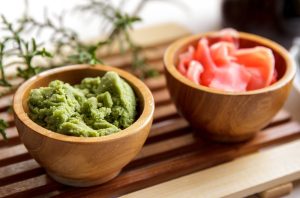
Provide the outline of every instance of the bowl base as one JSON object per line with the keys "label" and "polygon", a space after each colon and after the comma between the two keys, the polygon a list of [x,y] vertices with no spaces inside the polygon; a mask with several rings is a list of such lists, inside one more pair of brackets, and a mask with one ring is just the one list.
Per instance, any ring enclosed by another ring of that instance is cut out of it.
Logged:
{"label": "bowl base", "polygon": [[119,171],[111,173],[111,174],[104,176],[98,179],[94,180],[73,179],[59,176],[51,172],[47,171],[48,175],[56,181],[63,184],[71,186],[80,187],[86,187],[95,186],[101,184],[102,184],[109,181],[110,180],[114,179],[115,177],[119,175],[120,171],[119,169]]}
{"label": "bowl base", "polygon": [[256,133],[252,133],[243,135],[236,136],[224,135],[209,133],[208,133],[204,132],[206,133],[201,133],[201,136],[204,136],[206,138],[216,142],[227,143],[235,143],[244,142],[249,140],[255,137]]}

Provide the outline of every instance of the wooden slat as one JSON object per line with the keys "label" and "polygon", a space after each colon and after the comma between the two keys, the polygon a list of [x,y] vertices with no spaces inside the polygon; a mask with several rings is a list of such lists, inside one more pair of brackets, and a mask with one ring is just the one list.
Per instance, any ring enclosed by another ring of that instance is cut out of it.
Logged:
{"label": "wooden slat", "polygon": [[153,197],[159,194],[162,197],[193,197],[195,194],[198,197],[245,197],[262,191],[300,178],[300,160],[299,156],[300,144],[299,140],[293,143],[277,147],[270,150],[250,155],[225,164],[189,175],[161,184],[124,196],[128,198],[133,197]]}
{"label": "wooden slat", "polygon": [[4,140],[2,136],[0,136],[0,150],[3,147],[7,147],[20,144],[21,143],[18,135],[17,130],[15,127],[11,127],[5,130],[7,138],[7,140]]}
{"label": "wooden slat", "polygon": [[287,121],[291,119],[291,115],[285,110],[283,109],[281,110],[276,114],[272,120],[272,122],[280,121],[284,121],[283,120]]}
{"label": "wooden slat", "polygon": [[[2,167],[0,167],[0,180],[7,177],[20,173],[33,169],[39,167],[38,163],[33,159],[31,159],[29,160],[23,161],[18,163],[12,164]],[[0,184],[1,185],[2,185],[1,181]]]}
{"label": "wooden slat", "polygon": [[0,114],[0,118],[6,121],[7,122],[13,122],[13,117],[12,113],[8,112],[1,112]]}
{"label": "wooden slat", "polygon": [[[184,146],[186,146],[194,143],[197,142],[197,139],[195,139],[193,134],[188,132],[187,131],[186,135],[181,136],[166,140],[167,141],[163,141],[151,144],[145,145],[143,149],[141,151],[136,158],[137,159],[139,159],[151,156],[152,155],[163,153],[169,151],[175,150]],[[199,144],[199,148],[201,145],[202,144]]]}
{"label": "wooden slat", "polygon": [[240,151],[246,151],[253,148],[254,147],[258,148],[262,148],[267,146],[271,144],[275,144],[284,143],[288,141],[289,140],[294,139],[299,136],[300,130],[300,124],[297,122],[289,122],[279,126],[268,128],[264,130],[263,131],[263,132],[258,134],[258,137],[255,138],[245,143],[240,146]]}
{"label": "wooden slat", "polygon": [[[158,142],[154,144],[148,145],[145,146],[145,147],[135,160],[133,160],[130,164],[125,167],[124,171],[126,171],[134,169],[140,169],[141,167],[148,166],[151,164],[160,163],[163,161],[174,158],[178,157],[178,156],[191,154],[200,149],[207,147],[207,145],[203,143],[203,140],[193,138],[193,134],[186,134],[188,135],[181,136],[166,140],[166,141],[162,142]],[[209,148],[213,150],[214,146],[209,144]]]}
{"label": "wooden slat", "polygon": [[0,163],[0,167],[3,166],[5,166],[11,164],[16,163],[27,160],[33,158],[28,154],[30,153],[26,153],[22,154],[16,155],[15,156],[1,160]]}
{"label": "wooden slat", "polygon": [[269,127],[271,126],[275,126],[280,124],[291,120],[291,115],[285,110],[283,109],[279,111],[274,117],[271,121],[271,123],[267,126]]}
{"label": "wooden slat", "polygon": [[182,118],[174,118],[168,120],[153,124],[151,131],[147,140],[148,141],[149,139],[157,137],[166,133],[167,132],[173,132],[176,130],[178,130],[189,126],[186,120]]}
{"label": "wooden slat", "polygon": [[57,189],[64,188],[64,186],[55,182],[46,175],[44,174],[39,176],[31,178],[11,184],[4,186],[0,188],[0,195],[4,197],[6,196],[23,197],[32,197],[33,195],[37,195],[41,193],[48,192],[52,190]]}
{"label": "wooden slat", "polygon": [[20,78],[16,78],[14,79],[9,81],[12,85],[12,87],[0,87],[0,93],[1,93],[0,97],[4,95],[5,96],[6,94],[10,94],[9,95],[13,93],[14,91],[15,89],[16,91],[17,86],[21,84],[24,80]]}
{"label": "wooden slat", "polygon": [[27,151],[23,144],[19,144],[21,145],[18,145],[10,147],[3,148],[1,149],[0,158],[0,162],[6,159],[7,158],[8,158],[22,154],[27,153]]}
{"label": "wooden slat", "polygon": [[172,104],[166,104],[168,105],[161,106],[157,108],[156,109],[154,113],[154,121],[159,121],[165,119],[169,117],[178,115],[176,108],[174,105],[175,104],[170,103]]}
{"label": "wooden slat", "polygon": [[[119,55],[114,56],[110,56],[108,57],[103,59],[103,61],[106,63],[104,64],[110,65],[122,67],[128,67],[131,65],[132,59],[132,58],[130,53],[127,53],[121,56],[122,57],[121,59]],[[161,46],[150,48],[148,48],[143,51],[143,54],[146,59],[146,60],[151,60],[152,62],[154,61],[161,60],[162,55],[165,51],[167,47],[167,45],[163,45]],[[149,61],[149,65],[151,65],[150,62],[151,61]]]}
{"label": "wooden slat", "polygon": [[[159,74],[164,74],[164,69],[163,64],[161,60],[155,60],[157,61],[152,61],[148,63],[147,63],[151,68],[156,70]],[[124,66],[126,67],[122,67],[122,69],[127,70],[125,71],[131,72],[132,70],[131,66],[129,65]]]}
{"label": "wooden slat", "polygon": [[277,198],[285,196],[291,193],[293,189],[293,183],[286,183],[288,184],[284,184],[268,190],[260,193],[257,195],[261,198]]}
{"label": "wooden slat", "polygon": [[37,176],[45,173],[44,172],[44,171],[34,159],[31,159],[12,164],[2,167],[0,167],[0,186],[6,185],[8,184],[17,182],[28,178]]}
{"label": "wooden slat", "polygon": [[153,92],[153,96],[155,100],[156,105],[159,104],[167,102],[171,102],[170,97],[170,95],[167,89],[164,89],[160,90]]}
{"label": "wooden slat", "polygon": [[[10,127],[5,130],[8,140],[9,142],[10,139],[18,137],[18,135],[16,127]],[[3,140],[3,138],[4,137],[0,136],[0,142],[4,141]]]}
{"label": "wooden slat", "polygon": [[12,94],[10,95],[4,96],[0,98],[0,112],[8,109],[8,108],[12,103],[13,96]]}
{"label": "wooden slat", "polygon": [[149,79],[148,79],[144,81],[147,86],[153,91],[154,90],[165,88],[166,84],[166,81],[164,76],[160,76],[156,77],[153,78]]}

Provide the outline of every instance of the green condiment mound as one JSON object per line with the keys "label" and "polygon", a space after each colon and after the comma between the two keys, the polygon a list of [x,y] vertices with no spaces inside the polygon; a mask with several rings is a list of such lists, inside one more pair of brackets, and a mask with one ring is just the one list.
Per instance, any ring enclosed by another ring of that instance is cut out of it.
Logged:
{"label": "green condiment mound", "polygon": [[84,78],[81,83],[73,86],[67,83],[57,80],[51,82],[48,87],[43,87],[31,90],[28,101],[29,111],[29,117],[35,122],[41,126],[55,132],[67,135],[86,137],[98,137],[115,133],[130,126],[135,120],[137,113],[136,107],[137,103],[135,93],[128,83],[123,80],[116,72],[107,72],[103,77],[89,78]]}

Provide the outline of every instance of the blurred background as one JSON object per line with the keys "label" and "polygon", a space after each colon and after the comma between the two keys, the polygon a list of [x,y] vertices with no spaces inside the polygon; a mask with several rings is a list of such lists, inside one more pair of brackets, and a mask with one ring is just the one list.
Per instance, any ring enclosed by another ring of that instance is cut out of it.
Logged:
{"label": "blurred background", "polygon": [[[137,15],[141,17],[142,21],[134,25],[134,28],[137,28],[165,22],[173,22],[185,25],[189,29],[194,32],[206,31],[220,28],[221,18],[221,6],[222,0],[205,1],[205,5],[202,5],[204,1],[186,0],[168,0],[144,1],[145,3],[139,9],[139,4],[143,1],[139,0],[131,0],[127,1],[117,0],[108,1],[113,5],[122,7],[122,11],[132,14],[138,9],[139,11]],[[102,30],[103,25],[97,16],[97,14],[84,14],[77,10],[76,7],[87,1],[81,0],[68,0],[64,1],[58,0],[53,0],[49,1],[43,0],[28,0],[28,11],[31,16],[36,19],[44,20],[45,11],[49,17],[54,18],[60,14],[64,13],[65,22],[66,26],[70,27],[80,34],[80,38],[92,38],[104,33]],[[11,21],[17,20],[19,18],[23,15],[25,8],[25,1],[15,0],[1,2],[0,13],[4,15]]]}
{"label": "blurred background", "polygon": [[[239,30],[256,33],[270,38],[280,43],[288,49],[292,44],[293,38],[300,34],[300,0],[216,0],[206,1],[184,0],[132,0],[128,1],[116,0],[112,0],[110,3],[121,7],[123,11],[133,14],[136,13],[142,18],[142,22],[135,24],[135,28],[166,22],[173,22],[181,24],[185,26],[194,33],[219,29],[221,27],[233,27]],[[49,17],[54,17],[64,13],[66,25],[78,32],[81,38],[90,38],[98,36],[103,32],[101,21],[98,20],[97,16],[83,14],[75,10],[76,7],[86,1],[83,0],[61,1],[59,0],[45,1],[29,0],[28,3],[28,12],[34,18],[42,20],[46,11]],[[2,1],[0,8],[0,13],[4,15],[10,20],[15,20],[21,17],[25,9],[25,1],[16,0]]]}

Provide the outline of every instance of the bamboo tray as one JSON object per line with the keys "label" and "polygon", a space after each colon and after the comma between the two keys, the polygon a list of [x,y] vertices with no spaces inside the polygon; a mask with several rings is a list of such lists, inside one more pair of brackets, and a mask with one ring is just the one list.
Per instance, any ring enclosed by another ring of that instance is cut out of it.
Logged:
{"label": "bamboo tray", "polygon": [[[6,95],[0,98],[0,117],[8,121],[10,126],[7,130],[9,141],[0,140],[0,197],[50,197],[54,196],[63,197],[116,197],[148,187],[221,164],[269,146],[275,146],[300,138],[300,123],[293,120],[288,112],[282,110],[275,116],[270,124],[258,134],[255,138],[248,142],[240,144],[219,144],[210,142],[195,135],[194,131],[183,118],[178,115],[174,106],[170,100],[170,96],[166,88],[162,60],[163,53],[170,42],[182,36],[189,34],[184,28],[173,24],[166,24],[135,32],[134,35],[136,41],[145,47],[145,54],[149,63],[155,67],[160,71],[161,76],[153,79],[145,80],[145,82],[152,91],[155,99],[156,106],[154,122],[149,136],[142,150],[134,160],[124,168],[121,174],[113,180],[105,184],[94,187],[84,188],[74,188],[57,183],[47,176],[45,172],[29,154],[19,139],[18,134],[14,125],[12,115],[7,112],[12,95]],[[106,58],[106,63],[113,65],[117,65],[125,69],[129,68],[130,59],[126,56],[122,58],[115,55]]]}

